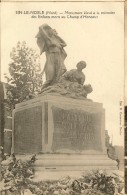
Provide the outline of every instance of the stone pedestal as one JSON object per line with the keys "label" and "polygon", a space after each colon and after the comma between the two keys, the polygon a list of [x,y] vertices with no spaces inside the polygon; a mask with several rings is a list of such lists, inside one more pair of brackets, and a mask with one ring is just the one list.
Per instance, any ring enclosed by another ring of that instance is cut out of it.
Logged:
{"label": "stone pedestal", "polygon": [[22,156],[23,159],[23,154],[29,154],[34,153],[39,154],[38,159],[36,163],[36,170],[74,170],[78,171],[82,170],[95,168],[112,169],[116,169],[116,163],[107,157],[107,151],[105,145],[105,112],[102,106],[102,104],[93,102],[89,100],[78,100],[59,96],[45,95],[36,98],[16,105],[16,108],[13,113],[13,149],[14,153]]}

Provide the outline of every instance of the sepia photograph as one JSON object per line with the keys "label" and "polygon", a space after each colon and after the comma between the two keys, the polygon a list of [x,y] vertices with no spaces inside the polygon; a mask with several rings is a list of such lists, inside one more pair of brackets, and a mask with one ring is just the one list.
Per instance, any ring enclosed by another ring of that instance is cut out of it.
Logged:
{"label": "sepia photograph", "polygon": [[125,27],[124,18],[124,2],[73,2],[69,1],[61,2],[48,2],[1,2],[1,53],[0,100],[0,195],[96,195],[125,195],[125,179],[124,172],[126,172],[124,165],[126,149],[124,151],[124,139],[126,144],[126,105],[127,105],[125,89],[126,78],[125,74],[126,70],[124,63],[124,25]]}

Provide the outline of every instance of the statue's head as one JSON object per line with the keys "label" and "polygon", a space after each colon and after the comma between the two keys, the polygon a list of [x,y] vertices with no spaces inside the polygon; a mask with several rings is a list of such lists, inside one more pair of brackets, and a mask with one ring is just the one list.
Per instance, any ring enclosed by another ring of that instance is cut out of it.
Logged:
{"label": "statue's head", "polygon": [[[39,31],[37,35],[36,34],[37,42],[38,47],[39,45],[40,51],[40,55],[45,51],[45,47],[44,43],[47,35],[47,37],[51,37],[53,35],[57,35],[57,34],[56,30],[51,28],[48,24],[44,24],[39,27]],[[46,36],[44,36],[45,34]]]}
{"label": "statue's head", "polygon": [[82,69],[86,68],[86,62],[85,61],[81,61],[76,64],[78,65],[76,65],[78,70],[82,70]]}
{"label": "statue's head", "polygon": [[45,24],[44,24],[40,27],[44,27],[43,28],[45,31],[49,36],[56,35],[57,35],[57,34],[56,30],[51,28],[49,25]]}
{"label": "statue's head", "polygon": [[47,24],[43,24],[41,27],[46,31],[51,31],[53,29]]}

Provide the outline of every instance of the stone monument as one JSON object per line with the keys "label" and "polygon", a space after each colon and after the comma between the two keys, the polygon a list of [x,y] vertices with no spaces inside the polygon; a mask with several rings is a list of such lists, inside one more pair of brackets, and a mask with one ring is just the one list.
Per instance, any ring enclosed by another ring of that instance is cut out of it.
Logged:
{"label": "stone monument", "polygon": [[87,95],[92,92],[92,88],[90,84],[84,86],[85,76],[82,71],[86,66],[86,62],[84,61],[77,62],[77,68],[67,71],[63,61],[67,56],[64,48],[66,44],[58,35],[55,30],[46,24],[39,27],[39,32],[37,35],[37,42],[40,48],[40,53],[46,52],[46,63],[43,71],[46,75],[46,81],[42,88],[42,92],[36,97],[30,100],[17,104],[15,109],[13,112],[13,152],[23,158],[25,154],[30,154],[37,153],[36,170],[41,171],[53,170],[58,171],[62,170],[71,171],[80,171],[92,169],[117,169],[116,162],[108,158],[105,143],[105,111],[101,103],[94,102],[86,97]]}

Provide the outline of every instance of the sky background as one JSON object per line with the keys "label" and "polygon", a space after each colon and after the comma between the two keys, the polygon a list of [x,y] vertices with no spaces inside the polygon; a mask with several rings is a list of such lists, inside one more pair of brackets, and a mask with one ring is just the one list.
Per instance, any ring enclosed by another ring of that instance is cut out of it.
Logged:
{"label": "sky background", "polygon": [[[33,48],[39,53],[39,49],[36,43],[36,39],[35,37],[38,32],[39,25],[46,23],[56,30],[60,36],[64,39],[67,44],[66,51],[68,56],[65,61],[65,64],[68,70],[74,69],[78,61],[85,60],[87,64],[84,74],[86,75],[86,84],[90,83],[93,88],[93,92],[87,97],[94,101],[102,103],[106,111],[105,123],[106,125],[105,129],[109,130],[109,134],[113,139],[113,144],[123,145],[123,132],[120,136],[120,101],[123,101],[124,97],[123,91],[124,91],[123,85],[124,81],[124,10],[124,2],[101,2],[95,3],[91,2],[73,3],[68,2],[64,3],[63,2],[57,3],[53,2],[47,3],[48,2],[38,3],[16,3],[2,3],[1,8],[1,26],[2,30],[1,39],[1,77],[4,82],[4,73],[8,73],[8,65],[10,61],[10,52],[16,45],[18,41],[26,41],[27,45]],[[95,19],[71,19],[66,18],[57,19],[31,18],[31,14],[16,14],[16,11],[56,11],[59,13],[67,11],[75,12],[74,11],[82,12],[86,11],[91,12],[91,11],[100,12],[104,11],[107,12],[112,11],[116,14],[101,14]],[[43,70],[45,61],[45,57],[44,53],[41,57],[41,66]]]}

